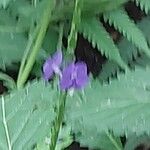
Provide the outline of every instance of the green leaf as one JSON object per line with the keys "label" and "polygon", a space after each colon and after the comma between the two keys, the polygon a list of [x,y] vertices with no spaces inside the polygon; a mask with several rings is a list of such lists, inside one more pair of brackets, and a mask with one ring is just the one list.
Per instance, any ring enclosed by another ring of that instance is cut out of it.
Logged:
{"label": "green leaf", "polygon": [[[128,64],[132,63],[134,57],[134,59],[137,59],[138,55],[138,49],[130,42],[125,38],[118,43],[118,47],[120,51],[120,54],[125,63]],[[99,79],[103,81],[104,81],[112,77],[118,76],[116,75],[120,72],[120,68],[117,63],[114,62],[109,60],[109,61],[106,62],[102,67],[101,74],[100,72]]]}
{"label": "green leaf", "polygon": [[93,136],[99,133],[102,133],[107,131],[112,130],[114,134],[120,136],[125,134],[126,136],[130,133],[135,133],[138,135],[145,133],[149,134],[150,132],[149,124],[150,124],[149,116],[150,112],[149,110],[150,104],[150,81],[149,76],[150,72],[150,68],[144,69],[136,68],[134,72],[128,72],[124,75],[118,76],[118,80],[114,80],[109,83],[111,84],[106,84],[102,85],[96,80],[91,82],[91,83],[84,91],[80,92],[76,92],[73,97],[68,97],[67,105],[66,118],[66,122],[72,124],[72,128],[75,133],[83,132],[84,133],[88,131],[92,131]]}
{"label": "green leaf", "polygon": [[24,33],[25,30],[17,25],[17,21],[12,17],[11,17],[7,11],[1,10],[0,11],[0,44],[1,42],[0,51],[0,68],[5,69],[7,65],[8,66],[10,65],[14,62],[17,62],[22,59],[21,58],[24,52],[26,44],[27,39]]}
{"label": "green leaf", "polygon": [[150,45],[150,16],[148,16],[144,18],[143,17],[142,22],[141,20],[138,24],[138,27],[141,29],[147,40],[149,45]]}
{"label": "green leaf", "polygon": [[[66,125],[62,127],[61,128],[59,134],[58,140],[57,141],[56,150],[63,150],[70,145],[73,141],[73,137],[70,135],[71,131],[71,127],[67,125]],[[47,145],[43,140],[43,142],[39,142],[37,145],[36,149],[34,150],[49,150],[49,145]]]}
{"label": "green leaf", "polygon": [[135,0],[136,4],[139,6],[140,6],[141,9],[144,10],[147,15],[150,10],[150,1],[148,0]]}
{"label": "green leaf", "polygon": [[25,50],[26,40],[25,36],[23,34],[15,33],[0,33],[0,40],[1,44],[0,49],[0,68],[5,69],[7,64],[7,66],[11,65],[12,62],[18,62],[16,61],[21,60],[24,50]]}
{"label": "green leaf", "polygon": [[[129,0],[112,0],[114,1],[110,0],[93,0],[91,1],[87,0],[83,0],[83,4],[82,11],[83,16],[88,16],[89,18],[89,16],[93,17],[96,14],[100,14],[109,10],[113,10],[116,9],[122,5]],[[55,11],[53,16],[52,17],[54,21],[59,21],[57,20],[65,19],[65,20],[71,17],[71,16],[73,12],[72,10],[74,10],[74,2],[76,1],[70,0],[64,0],[64,6],[62,7],[57,7],[56,11]]]}
{"label": "green leaf", "polygon": [[89,14],[95,12],[95,14],[99,13],[100,12],[102,13],[106,11],[113,10],[119,7],[124,4],[124,3],[128,1],[129,0],[112,0],[114,1],[110,0],[100,0],[102,1],[96,0],[91,1],[87,0],[83,0],[84,4],[83,2],[84,6],[83,4],[83,11],[84,11]]}
{"label": "green leaf", "polygon": [[1,105],[0,110],[0,124],[1,122],[0,129],[0,138],[1,136],[0,149],[4,150],[9,148],[12,149],[12,148],[16,150],[25,149],[32,149],[30,148],[39,141],[44,140],[49,134],[51,125],[53,120],[55,116],[54,110],[54,106],[57,100],[56,91],[53,90],[48,84],[46,87],[42,80],[28,85],[23,89],[11,92],[11,94],[4,97],[1,97],[0,102]]}
{"label": "green leaf", "polygon": [[83,18],[79,28],[79,30],[82,34],[83,32],[83,36],[88,39],[89,43],[90,41],[95,49],[96,46],[101,52],[103,56],[104,55],[111,60],[115,61],[116,63],[122,67],[122,68],[127,69],[127,66],[121,58],[119,52],[119,50],[115,45],[113,41],[100,22],[95,18]]}
{"label": "green leaf", "polygon": [[10,11],[12,16],[18,16],[19,18],[20,23],[23,25],[30,26],[28,25],[32,24],[30,23],[35,21],[35,22],[39,23],[39,20],[40,22],[42,16],[41,16],[43,13],[43,11],[45,7],[47,0],[37,1],[36,2],[34,5],[33,2],[25,0],[16,0],[11,3],[10,2],[9,11]]}
{"label": "green leaf", "polygon": [[89,131],[89,130],[84,129],[84,130],[80,131],[83,133],[77,134],[76,135],[76,141],[78,141],[80,143],[81,147],[88,147],[90,149],[94,149],[111,150],[123,150],[122,145],[119,138],[115,137],[112,137],[111,135],[104,133],[95,133],[94,129]]}
{"label": "green leaf", "polygon": [[119,30],[126,38],[127,36],[127,39],[133,43],[140,51],[145,53],[146,55],[150,57],[150,50],[149,48],[145,37],[141,30],[135,25],[137,24],[134,24],[132,20],[130,20],[129,16],[127,14],[123,9],[118,9],[120,10],[117,10],[105,13],[104,16],[104,20],[109,22],[110,26],[111,25],[113,24],[115,28]]}
{"label": "green leaf", "polygon": [[45,60],[49,57],[51,56],[49,55],[55,54],[53,53],[57,50],[58,36],[58,32],[57,32],[50,27],[47,32],[44,39],[43,43],[42,48],[39,53],[35,63],[32,70],[32,74],[38,76],[36,77],[41,77],[42,73],[42,69],[41,69]]}
{"label": "green leaf", "polygon": [[[144,57],[143,54],[141,50],[136,48],[136,46],[134,45],[125,38],[124,38],[118,43],[118,47],[120,51],[120,54],[122,58],[127,64],[131,64],[135,66],[135,61],[134,61],[135,59],[137,63],[136,64],[143,66],[145,66],[150,65],[150,62],[148,57],[144,55]],[[107,63],[103,65],[102,70],[99,76],[99,77],[101,80],[105,80],[111,77],[111,75],[114,75],[119,73],[119,66],[115,63],[111,61],[108,61]],[[150,17],[146,17],[141,20],[141,21],[137,23],[137,27],[142,31],[148,42],[150,45]],[[138,53],[141,53],[139,54],[143,56],[141,58],[138,57]]]}
{"label": "green leaf", "polygon": [[2,8],[6,8],[6,7],[9,3],[9,2],[13,0],[0,0],[0,6],[4,7]]}
{"label": "green leaf", "polygon": [[47,32],[44,39],[43,43],[43,47],[44,49],[49,55],[54,53],[55,52],[57,48],[58,36],[58,32],[56,32],[56,31],[51,29],[51,27],[50,27]]}

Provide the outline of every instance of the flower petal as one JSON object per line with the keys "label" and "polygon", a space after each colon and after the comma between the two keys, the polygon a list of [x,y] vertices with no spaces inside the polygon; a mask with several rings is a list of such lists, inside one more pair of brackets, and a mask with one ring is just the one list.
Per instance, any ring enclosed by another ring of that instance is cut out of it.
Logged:
{"label": "flower petal", "polygon": [[43,66],[43,76],[45,80],[49,80],[52,76],[53,74],[53,70],[52,66],[53,62],[52,62],[51,58],[48,58],[45,62]]}
{"label": "flower petal", "polygon": [[60,82],[60,87],[62,90],[66,90],[70,88],[72,86],[73,82],[71,78],[72,74],[72,72],[73,72],[75,67],[74,63],[71,63],[70,65],[65,68],[62,74],[62,78]]}
{"label": "flower petal", "polygon": [[81,88],[85,86],[88,81],[87,69],[87,65],[83,62],[79,62],[75,64],[76,68],[76,72],[77,76],[76,79],[76,83],[75,87],[77,88]]}
{"label": "flower petal", "polygon": [[63,58],[62,53],[62,52],[63,51],[60,50],[56,51],[52,58],[54,64],[58,66],[60,66],[62,62],[62,56]]}

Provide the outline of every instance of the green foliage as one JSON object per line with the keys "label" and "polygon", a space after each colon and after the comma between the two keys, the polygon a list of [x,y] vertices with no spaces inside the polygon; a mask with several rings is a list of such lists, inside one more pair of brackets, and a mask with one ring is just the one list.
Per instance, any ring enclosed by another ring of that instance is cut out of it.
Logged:
{"label": "green foliage", "polygon": [[150,10],[150,1],[148,0],[135,0],[137,5],[139,5],[141,9],[145,11],[145,12],[147,15]]}
{"label": "green foliage", "polygon": [[1,113],[0,118],[1,122],[0,129],[0,138],[1,136],[0,149],[6,150],[4,149],[12,148],[16,150],[25,149],[29,149],[34,146],[37,142],[41,140],[45,140],[46,136],[49,136],[50,132],[49,129],[51,125],[55,115],[54,108],[54,106],[56,102],[56,91],[51,88],[51,86],[45,86],[45,84],[41,81],[37,81],[30,84],[28,85],[23,89],[11,92],[11,94],[4,97],[1,97],[0,101],[1,103],[0,111]]}
{"label": "green foliage", "polygon": [[48,28],[51,16],[56,4],[57,3],[53,0],[52,1],[48,0],[45,4],[45,8],[46,7],[44,11],[43,10],[42,19],[40,21],[39,26],[38,24],[36,28],[39,29],[37,36],[35,40],[35,42],[32,48],[32,50],[28,58],[29,60],[24,67],[24,69],[21,73],[20,78],[18,78],[17,83],[17,87],[22,87],[26,81],[30,73],[30,72],[32,69],[36,59],[36,57],[42,46],[43,41],[46,34],[46,32]]}
{"label": "green foliage", "polygon": [[[83,5],[82,10],[83,16],[94,16],[96,14],[102,13],[109,10],[112,10],[117,8],[129,0],[112,0],[114,1],[110,0],[95,0],[91,1],[87,0],[83,0]],[[74,2],[76,1],[70,0],[64,0],[64,4],[63,7],[57,7],[57,9],[54,13],[53,17],[52,17],[54,21],[61,19],[64,19],[65,20],[71,17],[71,14],[74,12],[71,10],[74,10]]]}
{"label": "green foliage", "polygon": [[77,30],[81,20],[81,10],[82,0],[76,0],[75,2],[75,6],[72,19],[71,29],[70,33],[68,37],[68,44],[67,51],[72,54],[74,53],[74,50],[76,46],[77,38],[78,30]]}
{"label": "green foliage", "polygon": [[81,26],[80,24],[79,31],[84,34],[82,35],[89,40],[92,43],[93,47],[97,47],[101,52],[102,54],[106,54],[104,55],[111,60],[112,60],[118,63],[122,68],[126,69],[127,67],[125,63],[122,60],[120,56],[118,48],[115,45],[112,39],[110,38],[108,33],[107,33],[102,25],[103,24],[100,24],[96,18],[85,18],[87,19],[82,19]]}
{"label": "green foliage", "polygon": [[27,39],[24,33],[24,32],[23,28],[21,28],[17,25],[17,21],[9,15],[9,13],[3,10],[0,10],[0,39],[1,43],[0,50],[0,68],[5,69],[7,65],[8,66],[11,65],[12,62],[15,62],[21,59],[22,56],[24,51]]}
{"label": "green foliage", "polygon": [[55,52],[55,51],[57,47],[58,37],[58,32],[53,29],[53,30],[50,28],[49,28],[46,34],[43,42],[43,47],[42,45],[43,49],[47,52],[45,53],[52,54]]}
{"label": "green foliage", "polygon": [[95,14],[99,13],[103,13],[103,12],[118,8],[120,6],[129,0],[113,0],[115,1],[107,0],[100,0],[102,1],[96,0],[91,1],[85,0],[83,0],[83,11],[84,11],[89,14],[89,13],[93,13]]}
{"label": "green foliage", "polygon": [[124,133],[127,137],[129,133],[135,133],[138,135],[145,133],[150,134],[149,125],[149,118],[148,120],[149,112],[149,104],[150,106],[149,98],[150,82],[149,78],[150,70],[149,68],[145,69],[137,68],[132,72],[127,72],[126,75],[120,75],[116,80],[112,80],[110,84],[100,85],[97,81],[93,81],[84,91],[80,92],[74,94],[74,96],[69,98],[67,105],[66,122],[72,124],[72,128],[74,132],[75,132],[77,136],[81,133],[86,133],[90,132],[94,138],[98,134],[112,130],[115,135],[124,135]]}
{"label": "green foliage", "polygon": [[9,3],[11,0],[0,0],[0,8],[2,6],[3,8],[7,8],[6,7]]}
{"label": "green foliage", "polygon": [[121,9],[111,12],[109,12],[104,14],[104,20],[106,21],[108,20],[110,25],[112,25],[113,24],[115,28],[119,30],[119,32],[120,32],[130,41],[134,44],[135,44],[136,47],[139,48],[140,51],[145,52],[150,58],[150,50],[147,44],[146,38],[145,38],[143,34],[140,30],[133,22],[134,21],[131,21],[125,11]]}
{"label": "green foliage", "polygon": [[[9,94],[0,98],[1,105],[0,110],[0,135],[1,139],[0,144],[0,149],[18,150],[23,149],[46,149],[51,148],[60,150],[68,146],[73,140],[71,133],[75,134],[75,140],[79,142],[83,146],[87,146],[92,149],[119,150],[123,149],[120,137],[125,135],[128,139],[125,148],[129,149],[133,147],[138,135],[145,133],[150,134],[149,123],[150,125],[149,114],[149,110],[150,104],[149,100],[150,84],[149,76],[150,72],[150,58],[150,20],[149,16],[150,4],[149,0],[135,0],[137,6],[139,6],[148,16],[140,22],[136,24],[131,20],[121,5],[129,0],[92,0],[94,1],[84,0],[80,1],[68,0],[59,1],[43,0],[0,0],[0,43],[0,69],[4,69],[10,66],[13,71],[12,63],[22,61],[23,67],[20,72],[18,80],[18,90],[14,80],[4,73],[0,73],[0,80],[3,80],[5,84],[9,89]],[[101,53],[107,57],[108,61],[103,67],[100,79],[103,81],[112,75],[116,77],[107,84],[103,83],[102,86],[97,78],[96,80],[91,79],[89,85],[83,90],[79,91],[75,91],[73,96],[68,92],[66,99],[66,93],[60,97],[60,91],[54,82],[44,83],[41,81],[35,81],[24,86],[31,71],[37,78],[41,76],[41,68],[44,60],[58,48],[58,44],[62,40],[59,36],[60,32],[58,24],[69,24],[64,27],[64,36],[69,35],[65,30],[71,31],[68,41],[68,46],[70,50],[75,48],[77,37],[77,28],[89,42],[91,42],[93,47],[98,49]],[[98,17],[103,17],[104,21],[115,27],[125,37],[116,45],[105,29]],[[120,74],[120,68],[126,70],[125,74]],[[136,132],[134,139],[129,135]],[[47,142],[51,141],[50,145],[46,144],[45,137]],[[128,66],[133,69],[130,73]],[[32,33],[37,29],[35,36]],[[68,102],[65,108],[65,99]],[[70,128],[65,129],[66,126]],[[64,112],[65,116],[63,121]]]}
{"label": "green foliage", "polygon": [[[143,57],[139,58],[138,59],[138,54],[140,51],[141,55],[143,55],[142,51],[139,49],[137,49],[135,45],[134,45],[125,38],[124,38],[118,43],[118,47],[120,51],[120,54],[123,60],[128,64],[134,64],[136,63],[132,61],[135,60],[136,60],[139,65],[145,66],[150,64],[149,62],[149,58],[148,57],[144,55]],[[102,71],[99,77],[100,77],[101,80],[106,80],[106,79],[111,77],[111,75],[115,75],[117,73],[118,75],[120,68],[119,70],[119,66],[115,63],[111,61],[108,61],[107,63],[103,65]],[[150,43],[150,18],[149,16],[144,18],[139,22],[137,23],[137,27],[141,30],[145,37],[148,42],[149,45]]]}
{"label": "green foliage", "polygon": [[9,10],[11,13],[11,15],[15,17],[15,16],[19,16],[19,23],[23,26],[29,27],[31,23],[35,22],[39,23],[39,22],[41,18],[45,7],[47,2],[47,0],[38,1],[34,2],[35,0],[31,2],[32,1],[22,0],[14,0],[16,1],[12,1],[9,6]]}
{"label": "green foliage", "polygon": [[26,41],[26,39],[24,35],[19,33],[2,33],[1,31],[0,36],[1,45],[0,48],[0,68],[5,69],[7,64],[7,66],[11,65],[12,62],[17,62],[15,61],[21,60],[25,47]]}
{"label": "green foliage", "polygon": [[136,148],[138,145],[139,147],[141,143],[145,148],[145,149],[149,147],[150,145],[149,146],[150,137],[146,135],[137,136],[133,134],[129,136],[126,143],[124,150],[132,150]]}
{"label": "green foliage", "polygon": [[113,138],[110,134],[102,133],[95,133],[95,130],[93,135],[93,132],[94,128],[93,130],[82,130],[82,133],[78,134],[76,134],[76,141],[80,142],[80,145],[84,147],[86,146],[91,149],[95,149],[110,150],[123,150],[122,145],[119,138],[113,136]]}

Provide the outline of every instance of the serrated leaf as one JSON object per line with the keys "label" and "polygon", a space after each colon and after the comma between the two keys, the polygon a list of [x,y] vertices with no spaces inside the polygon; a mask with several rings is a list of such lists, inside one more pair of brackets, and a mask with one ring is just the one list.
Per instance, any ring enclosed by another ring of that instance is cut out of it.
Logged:
{"label": "serrated leaf", "polygon": [[100,52],[101,50],[102,55],[104,55],[111,60],[115,61],[116,63],[122,67],[122,68],[127,69],[127,65],[124,62],[120,56],[118,48],[115,45],[113,41],[100,22],[97,22],[99,21],[95,19],[97,18],[84,18],[81,23],[79,27],[79,31],[84,34],[83,35],[83,36],[88,39],[89,43],[90,41],[95,49],[96,46]]}
{"label": "serrated leaf", "polygon": [[2,8],[6,8],[6,7],[9,3],[9,2],[13,0],[0,0],[0,6],[4,7]]}
{"label": "serrated leaf", "polygon": [[122,9],[119,9],[117,10],[105,13],[103,16],[104,16],[104,20],[109,22],[110,26],[111,25],[113,24],[115,28],[119,30],[126,38],[127,36],[127,39],[133,43],[140,51],[145,53],[146,55],[150,57],[150,50],[147,43],[146,38],[145,38],[143,33],[141,31],[136,25],[136,23],[135,25],[131,19],[130,21],[130,19],[126,12]]}
{"label": "serrated leaf", "polygon": [[134,72],[128,72],[124,75],[120,75],[117,80],[112,81],[108,84],[100,85],[98,81],[92,81],[91,85],[88,86],[84,91],[80,92],[74,94],[74,96],[69,98],[67,102],[67,106],[66,117],[67,122],[72,124],[73,132],[77,133],[83,130],[89,131],[93,130],[93,135],[110,130],[112,130],[114,134],[120,136],[125,134],[126,136],[130,133],[135,133],[138,135],[145,133],[150,134],[150,130],[149,126],[150,122],[149,118],[150,110],[149,112],[150,102],[150,81],[149,76],[150,72],[150,68],[144,69],[136,68]]}
{"label": "serrated leaf", "polygon": [[[150,64],[150,59],[146,56],[145,55],[140,58],[138,58],[138,54],[140,51],[140,55],[143,55],[142,51],[138,50],[135,45],[134,45],[125,38],[124,38],[118,43],[118,47],[120,51],[120,54],[122,58],[127,64],[129,63],[133,65],[134,64],[135,66],[135,61],[132,60],[136,60],[137,64],[142,66],[146,66]],[[107,63],[103,65],[102,70],[99,77],[101,78],[99,79],[105,80],[111,77],[111,75],[118,74],[119,72],[119,66],[115,63],[111,61],[108,61]],[[142,31],[148,42],[150,45],[150,18],[148,17],[146,17],[141,20],[141,21],[137,23],[138,28]]]}
{"label": "serrated leaf", "polygon": [[122,145],[120,141],[119,138],[115,137],[110,136],[112,135],[108,135],[105,133],[100,133],[102,134],[96,133],[97,134],[93,133],[96,131],[93,132],[94,129],[89,131],[90,130],[83,130],[79,132],[82,134],[76,134],[76,141],[78,141],[80,143],[81,147],[88,147],[90,149],[95,149],[110,150],[114,150],[118,149],[122,150],[122,148],[123,150]]}
{"label": "serrated leaf", "polygon": [[150,10],[150,1],[148,0],[135,0],[136,4],[139,6],[140,6],[141,9],[144,10],[147,15]]}
{"label": "serrated leaf", "polygon": [[46,87],[42,80],[38,82],[35,82],[26,86],[26,88],[11,92],[11,94],[5,97],[2,97],[0,100],[1,105],[0,110],[0,124],[1,122],[0,129],[0,134],[1,140],[0,145],[0,149],[6,150],[9,148],[7,147],[12,148],[16,150],[25,149],[30,149],[37,142],[45,139],[46,136],[50,131],[51,124],[55,116],[54,110],[54,106],[56,101],[52,101],[56,98],[56,92],[50,87],[52,86],[47,86]]}

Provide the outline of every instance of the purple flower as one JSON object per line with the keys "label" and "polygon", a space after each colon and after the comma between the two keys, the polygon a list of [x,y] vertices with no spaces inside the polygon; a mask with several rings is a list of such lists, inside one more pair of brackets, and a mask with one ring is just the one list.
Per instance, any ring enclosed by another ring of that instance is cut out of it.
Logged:
{"label": "purple flower", "polygon": [[56,51],[54,55],[53,56],[48,58],[45,62],[43,66],[43,76],[45,80],[50,80],[48,79],[52,78],[53,74],[55,73],[60,75],[61,77],[61,73],[60,69],[59,69],[62,62],[62,51]]}
{"label": "purple flower", "polygon": [[72,63],[64,69],[63,74],[62,72],[62,77],[60,83],[60,87],[62,90],[66,90],[72,88],[76,89],[80,89],[84,87],[88,81],[87,68],[86,64],[83,62],[79,62],[75,63]]}

